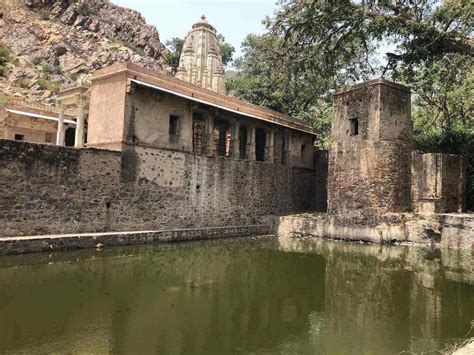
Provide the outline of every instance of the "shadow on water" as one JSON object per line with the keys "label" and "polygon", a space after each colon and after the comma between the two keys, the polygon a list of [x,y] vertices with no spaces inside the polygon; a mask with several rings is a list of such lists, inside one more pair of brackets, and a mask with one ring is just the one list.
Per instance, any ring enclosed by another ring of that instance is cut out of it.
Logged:
{"label": "shadow on water", "polygon": [[403,351],[418,352],[442,348],[463,338],[474,318],[474,280],[471,254],[459,252],[449,253],[416,248],[268,238],[256,238],[198,242],[108,249],[101,252],[85,251],[0,257],[0,353],[102,352],[125,353],[348,353],[397,353]]}

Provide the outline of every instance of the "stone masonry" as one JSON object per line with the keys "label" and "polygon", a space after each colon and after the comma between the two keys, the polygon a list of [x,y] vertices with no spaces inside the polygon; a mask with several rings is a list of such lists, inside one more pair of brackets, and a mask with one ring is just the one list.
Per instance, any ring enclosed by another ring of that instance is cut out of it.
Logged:
{"label": "stone masonry", "polygon": [[403,86],[379,79],[336,91],[334,98],[334,116],[332,124],[332,144],[329,157],[328,198],[329,213],[356,217],[363,215],[404,212],[410,211],[411,205],[411,174],[412,126],[410,112],[410,90]]}
{"label": "stone masonry", "polygon": [[257,224],[267,215],[282,215],[315,209],[313,199],[314,183],[314,171],[261,162],[236,160],[231,158],[202,156],[170,150],[133,146],[122,152],[93,149],[79,149],[0,140],[0,221],[2,226],[1,237],[31,235],[113,231],[130,231]]}

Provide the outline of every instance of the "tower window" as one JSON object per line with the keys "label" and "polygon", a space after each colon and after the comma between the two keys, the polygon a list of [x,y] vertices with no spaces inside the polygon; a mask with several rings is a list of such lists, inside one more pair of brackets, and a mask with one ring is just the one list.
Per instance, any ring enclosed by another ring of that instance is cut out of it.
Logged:
{"label": "tower window", "polygon": [[170,115],[169,126],[169,134],[177,136],[179,133],[179,117],[174,115]]}
{"label": "tower window", "polygon": [[350,135],[353,136],[358,135],[359,133],[359,123],[357,118],[354,118],[349,120],[350,122]]}
{"label": "tower window", "polygon": [[18,141],[23,141],[25,136],[21,134],[15,134],[15,138],[14,139]]}
{"label": "tower window", "polygon": [[45,133],[45,142],[48,143],[52,143],[52,134],[50,133]]}
{"label": "tower window", "polygon": [[302,144],[301,147],[301,157],[303,157],[306,149],[306,145],[304,144]]}

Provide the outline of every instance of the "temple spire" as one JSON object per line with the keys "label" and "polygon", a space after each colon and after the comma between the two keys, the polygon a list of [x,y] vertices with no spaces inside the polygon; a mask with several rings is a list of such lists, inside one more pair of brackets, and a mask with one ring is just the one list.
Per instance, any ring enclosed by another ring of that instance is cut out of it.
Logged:
{"label": "temple spire", "polygon": [[207,20],[205,15],[202,15],[200,19],[193,25],[185,40],[176,77],[180,79],[216,92],[223,94],[225,93],[224,80],[224,71],[221,52],[216,30]]}

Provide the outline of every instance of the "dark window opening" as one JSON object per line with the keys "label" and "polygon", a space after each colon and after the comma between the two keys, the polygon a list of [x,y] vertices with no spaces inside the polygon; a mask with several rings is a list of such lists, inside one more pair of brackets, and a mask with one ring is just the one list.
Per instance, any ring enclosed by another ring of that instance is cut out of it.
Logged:
{"label": "dark window opening", "polygon": [[354,119],[350,119],[350,135],[353,136],[358,135],[359,133],[359,123],[357,118],[352,118]]}
{"label": "dark window opening", "polygon": [[65,134],[65,146],[73,147],[75,144],[75,128],[67,128]]}
{"label": "dark window opening", "polygon": [[204,154],[207,144],[205,130],[206,132],[206,127],[204,117],[199,113],[194,113],[193,116],[193,152],[197,154]]}
{"label": "dark window opening", "polygon": [[14,139],[18,141],[24,141],[24,138],[25,136],[21,134],[15,134],[15,138]]}
{"label": "dark window opening", "polygon": [[179,133],[179,117],[174,115],[170,115],[169,124],[169,134],[177,136]]}
{"label": "dark window opening", "polygon": [[240,126],[239,139],[240,137],[239,146],[239,155],[240,159],[245,159],[246,157],[247,137],[247,128],[244,126]]}
{"label": "dark window opening", "polygon": [[301,147],[301,157],[303,157],[305,153],[306,149],[306,145],[304,144],[302,144]]}
{"label": "dark window opening", "polygon": [[265,130],[262,128],[258,128],[256,129],[255,146],[255,152],[256,156],[255,157],[257,161],[264,161],[265,159],[265,155],[266,137]]}
{"label": "dark window opening", "polygon": [[46,133],[45,136],[45,142],[48,143],[52,143],[52,133]]}

